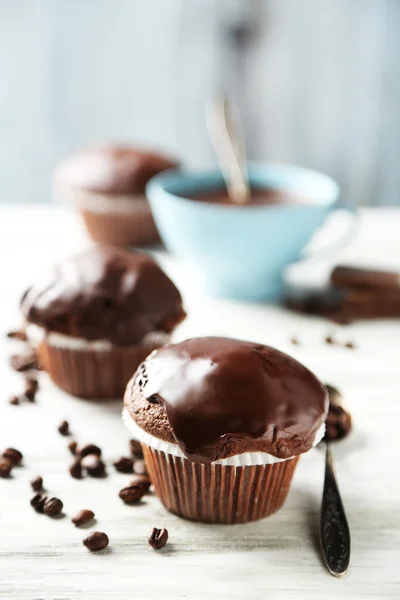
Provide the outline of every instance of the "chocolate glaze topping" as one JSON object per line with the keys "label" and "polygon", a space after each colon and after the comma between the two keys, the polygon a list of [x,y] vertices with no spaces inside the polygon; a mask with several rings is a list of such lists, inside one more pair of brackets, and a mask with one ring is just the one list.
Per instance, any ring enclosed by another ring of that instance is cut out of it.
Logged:
{"label": "chocolate glaze topping", "polygon": [[[328,395],[325,386],[306,368],[290,357],[268,346],[226,338],[206,337],[191,339],[179,344],[166,346],[152,353],[139,369],[127,390],[126,404],[131,415],[139,425],[149,433],[168,440],[170,437],[163,427],[162,413],[166,413],[167,421],[173,439],[189,459],[195,462],[209,462],[246,451],[265,451],[279,458],[288,458],[309,450],[312,446],[318,429],[324,421],[328,407]],[[149,406],[147,412],[142,405],[145,398]]]}
{"label": "chocolate glaze topping", "polygon": [[177,161],[159,154],[143,151],[125,146],[109,145],[78,153],[64,160],[57,168],[55,172],[55,183],[93,192],[109,194],[129,194],[144,193],[146,185],[150,178],[160,172],[177,166]]}
{"label": "chocolate glaze topping", "polygon": [[140,342],[147,333],[155,331],[171,331],[176,324],[184,318],[180,293],[172,282],[154,261],[147,255],[106,246],[94,245],[83,252],[56,265],[47,280],[28,289],[21,300],[21,309],[27,321],[43,327],[47,330],[90,340],[104,339],[121,346],[132,345]]}

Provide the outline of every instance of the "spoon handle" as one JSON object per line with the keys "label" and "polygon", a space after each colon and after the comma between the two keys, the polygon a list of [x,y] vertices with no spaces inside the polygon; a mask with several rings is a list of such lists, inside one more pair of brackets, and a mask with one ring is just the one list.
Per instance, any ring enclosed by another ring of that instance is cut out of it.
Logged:
{"label": "spoon handle", "polygon": [[240,204],[244,204],[248,202],[250,195],[250,190],[247,178],[244,143],[244,138],[240,128],[240,124],[233,117],[234,108],[227,98],[220,97],[213,100],[206,108],[207,123],[211,140],[223,173],[229,195],[234,203]]}
{"label": "spoon handle", "polygon": [[325,477],[321,511],[320,530],[320,539],[324,560],[329,571],[333,576],[338,577],[343,576],[346,572],[348,568],[350,557],[350,533],[347,520],[341,499],[334,472],[330,444],[326,443],[326,452]]}

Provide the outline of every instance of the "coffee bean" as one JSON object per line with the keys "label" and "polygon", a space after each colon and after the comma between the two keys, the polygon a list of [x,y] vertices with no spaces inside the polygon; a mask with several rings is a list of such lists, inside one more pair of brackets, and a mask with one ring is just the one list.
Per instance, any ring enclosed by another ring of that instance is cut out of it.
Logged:
{"label": "coffee bean", "polygon": [[82,458],[90,454],[93,455],[101,456],[102,452],[100,448],[94,444],[86,444],[86,445],[78,447],[76,450],[76,454],[77,454]]}
{"label": "coffee bean", "polygon": [[145,461],[140,459],[135,461],[133,466],[133,470],[136,475],[148,475],[145,463]]}
{"label": "coffee bean", "polygon": [[83,540],[83,544],[91,551],[98,551],[102,550],[108,546],[109,542],[109,538],[104,532],[92,532]]}
{"label": "coffee bean", "polygon": [[14,448],[8,448],[3,451],[2,457],[9,460],[14,464],[12,465],[16,465],[20,463],[23,457],[22,453],[18,450]]}
{"label": "coffee bean", "polygon": [[20,398],[18,396],[14,395],[9,398],[8,403],[12,405],[19,405],[20,403]]}
{"label": "coffee bean", "polygon": [[334,340],[332,336],[326,336],[325,339],[325,343],[329,345],[335,345],[336,342]]}
{"label": "coffee bean", "polygon": [[291,344],[294,345],[299,345],[299,341],[298,338],[294,337],[292,337],[291,340]]}
{"label": "coffee bean", "polygon": [[14,465],[15,464],[11,461],[5,458],[0,458],[0,477],[3,478],[7,478],[10,474]]}
{"label": "coffee bean", "polygon": [[76,460],[70,465],[69,470],[71,476],[76,479],[81,479],[82,477],[82,471],[81,462],[78,458],[78,460]]}
{"label": "coffee bean", "polygon": [[118,472],[125,473],[132,473],[133,471],[133,461],[131,458],[127,457],[120,457],[118,460],[114,461],[113,465]]}
{"label": "coffee bean", "polygon": [[351,349],[355,349],[355,344],[352,342],[350,341],[345,343],[345,347]]}
{"label": "coffee bean", "polygon": [[26,380],[25,385],[25,392],[24,392],[27,399],[32,402],[35,400],[35,397],[39,387],[37,379],[30,378]]}
{"label": "coffee bean", "polygon": [[131,485],[120,490],[119,496],[125,504],[132,505],[138,503],[144,495],[145,491],[142,486]]}
{"label": "coffee bean", "polygon": [[166,544],[168,540],[168,532],[166,528],[161,529],[153,528],[152,532],[148,539],[149,545],[156,550],[162,549]]}
{"label": "coffee bean", "polygon": [[79,527],[85,525],[94,519],[95,515],[93,511],[85,509],[80,511],[72,518],[72,521],[75,525]]}
{"label": "coffee bean", "polygon": [[30,481],[30,484],[33,490],[36,491],[40,491],[43,487],[43,478],[40,476],[38,476],[36,477]]}
{"label": "coffee bean", "polygon": [[30,502],[35,511],[39,513],[43,513],[44,507],[45,501],[46,503],[47,498],[45,495],[41,494],[36,494],[31,500]]}
{"label": "coffee bean", "polygon": [[21,341],[27,341],[28,337],[25,330],[24,329],[21,329],[17,330],[12,330],[10,331],[6,334],[8,338],[13,339],[17,339]]}
{"label": "coffee bean", "polygon": [[130,447],[130,451],[133,456],[137,458],[143,458],[143,451],[140,442],[136,440],[132,439],[131,439],[129,443]]}
{"label": "coffee bean", "polygon": [[53,517],[58,515],[62,512],[63,508],[63,504],[61,500],[57,498],[53,497],[54,498],[47,499],[44,504],[43,511],[46,515]]}
{"label": "coffee bean", "polygon": [[30,352],[22,354],[16,354],[10,357],[10,366],[18,372],[24,372],[30,370],[39,370],[40,368],[36,352],[32,349]]}
{"label": "coffee bean", "polygon": [[151,485],[151,481],[147,475],[135,475],[132,479],[129,486],[133,486],[140,487],[144,490],[144,494],[147,493]]}
{"label": "coffee bean", "polygon": [[99,456],[91,454],[85,456],[81,461],[82,468],[92,477],[103,477],[105,474],[105,465]]}
{"label": "coffee bean", "polygon": [[73,440],[71,440],[68,444],[68,446],[67,446],[72,455],[74,455],[76,454],[77,446],[77,442]]}
{"label": "coffee bean", "polygon": [[58,431],[61,435],[66,436],[70,435],[69,425],[68,421],[65,420],[61,421],[61,422],[58,427]]}

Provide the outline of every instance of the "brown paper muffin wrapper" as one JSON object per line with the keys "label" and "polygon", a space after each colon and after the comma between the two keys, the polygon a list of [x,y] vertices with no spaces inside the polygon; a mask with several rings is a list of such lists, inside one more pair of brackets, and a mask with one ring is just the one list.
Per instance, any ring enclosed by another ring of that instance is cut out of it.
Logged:
{"label": "brown paper muffin wrapper", "polygon": [[147,469],[158,496],[168,510],[180,516],[191,520],[217,524],[225,524],[244,523],[264,518],[276,512],[283,504],[287,496],[294,471],[298,461],[298,456],[284,461],[266,465],[245,466],[241,467],[212,464],[193,463],[187,459],[174,456],[142,444]]}
{"label": "brown paper muffin wrapper", "polygon": [[145,209],[127,214],[122,214],[108,212],[102,213],[97,213],[86,210],[81,210],[81,214],[90,237],[96,242],[113,245],[126,246],[134,246],[150,244],[159,241],[159,235],[154,222],[149,205]]}
{"label": "brown paper muffin wrapper", "polygon": [[126,386],[138,366],[151,352],[162,344],[152,341],[128,347],[118,347],[114,346],[108,350],[84,349],[74,349],[52,345],[45,340],[40,344],[38,349],[40,364],[48,373],[55,384],[68,393],[84,398],[96,399],[115,398],[122,399]]}

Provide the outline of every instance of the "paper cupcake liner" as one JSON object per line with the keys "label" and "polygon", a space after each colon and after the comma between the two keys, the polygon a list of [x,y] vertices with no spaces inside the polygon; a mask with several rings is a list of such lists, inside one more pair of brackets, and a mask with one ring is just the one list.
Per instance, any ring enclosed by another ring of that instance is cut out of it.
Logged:
{"label": "paper cupcake liner", "polygon": [[90,237],[96,242],[107,244],[123,246],[134,246],[148,244],[159,241],[159,235],[154,223],[149,205],[146,210],[142,210],[128,214],[108,213],[97,213],[86,210],[81,210],[81,214]]}
{"label": "paper cupcake liner", "polygon": [[191,520],[217,524],[225,524],[244,523],[264,518],[276,512],[283,504],[287,496],[294,471],[299,457],[272,464],[239,467],[214,464],[200,464],[155,449],[142,443],[147,470],[159,498],[168,510],[180,516]]}
{"label": "paper cupcake liner", "polygon": [[83,348],[63,347],[58,344],[52,344],[46,338],[39,344],[39,356],[41,364],[57,386],[69,393],[83,398],[100,399],[111,398],[122,398],[127,384],[140,363],[155,349],[161,344],[155,340],[128,347],[121,347],[113,346],[108,349],[97,349],[92,347]]}

